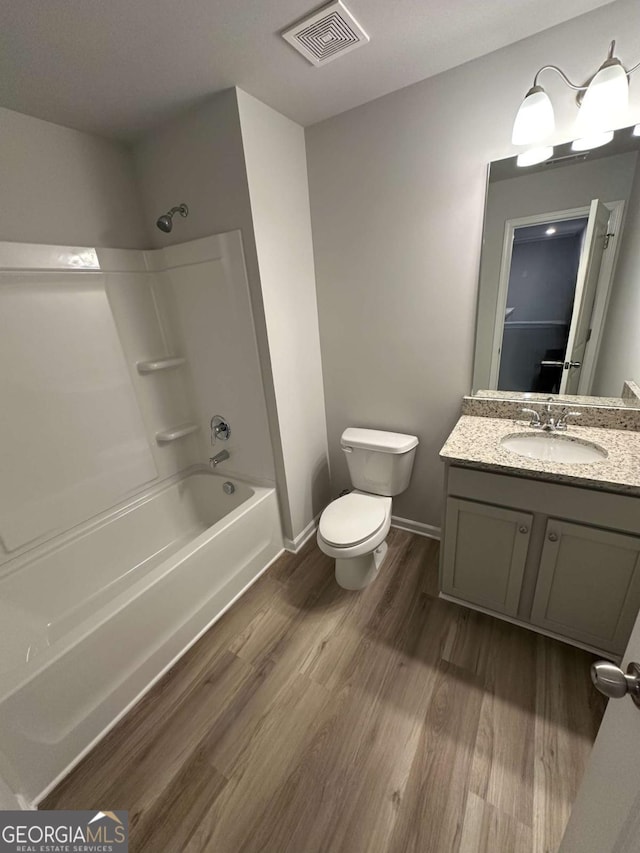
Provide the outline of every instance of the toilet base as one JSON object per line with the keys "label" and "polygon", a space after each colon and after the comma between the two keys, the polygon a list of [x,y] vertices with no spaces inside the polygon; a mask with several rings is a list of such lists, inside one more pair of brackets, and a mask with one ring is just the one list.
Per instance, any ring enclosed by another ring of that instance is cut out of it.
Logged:
{"label": "toilet base", "polygon": [[335,562],[335,575],[338,585],[345,589],[354,591],[364,589],[376,578],[386,554],[388,547],[386,540],[378,546],[374,552],[356,557],[345,559],[337,558]]}

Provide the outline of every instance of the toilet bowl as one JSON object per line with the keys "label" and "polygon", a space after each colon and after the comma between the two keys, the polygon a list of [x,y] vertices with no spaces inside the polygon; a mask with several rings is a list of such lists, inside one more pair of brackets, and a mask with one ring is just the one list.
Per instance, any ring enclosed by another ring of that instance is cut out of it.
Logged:
{"label": "toilet bowl", "polygon": [[335,572],[338,584],[347,590],[361,590],[374,580],[379,570],[387,550],[386,537],[391,525],[391,497],[374,495],[355,490],[331,503],[321,516],[317,539],[318,545],[323,552],[336,560]]}
{"label": "toilet bowl", "polygon": [[321,515],[317,538],[318,547],[326,554],[334,558],[336,582],[347,590],[360,590],[369,585],[379,573],[387,551],[386,537],[391,526],[392,496],[404,491],[409,483],[418,440],[415,436],[368,429],[347,428],[341,438],[342,448],[346,455],[354,490],[330,503]]}

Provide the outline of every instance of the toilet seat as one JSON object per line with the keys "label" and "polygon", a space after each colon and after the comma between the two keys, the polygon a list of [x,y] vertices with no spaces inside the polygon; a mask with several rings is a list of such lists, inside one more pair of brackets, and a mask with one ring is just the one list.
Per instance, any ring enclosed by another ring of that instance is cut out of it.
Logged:
{"label": "toilet seat", "polygon": [[319,534],[326,543],[336,548],[350,548],[358,545],[370,539],[384,526],[387,519],[387,506],[391,500],[356,492],[345,495],[332,502],[322,513],[319,526]]}

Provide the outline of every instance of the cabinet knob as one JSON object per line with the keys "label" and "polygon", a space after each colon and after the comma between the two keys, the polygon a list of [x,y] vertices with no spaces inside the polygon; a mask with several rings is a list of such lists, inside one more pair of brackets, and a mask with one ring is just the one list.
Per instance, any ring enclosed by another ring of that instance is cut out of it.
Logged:
{"label": "cabinet knob", "polygon": [[528,532],[528,527],[524,525],[523,525],[519,527],[519,532],[523,534],[529,533]]}
{"label": "cabinet knob", "polygon": [[549,541],[554,542],[558,541],[558,534],[554,532],[549,532],[548,537]]}

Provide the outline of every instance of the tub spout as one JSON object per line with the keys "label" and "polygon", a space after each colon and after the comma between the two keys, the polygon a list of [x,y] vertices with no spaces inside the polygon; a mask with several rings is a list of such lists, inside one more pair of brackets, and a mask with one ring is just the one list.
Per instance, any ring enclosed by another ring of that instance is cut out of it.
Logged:
{"label": "tub spout", "polygon": [[209,463],[210,467],[215,469],[218,464],[230,458],[230,454],[227,450],[223,450],[209,459]]}

